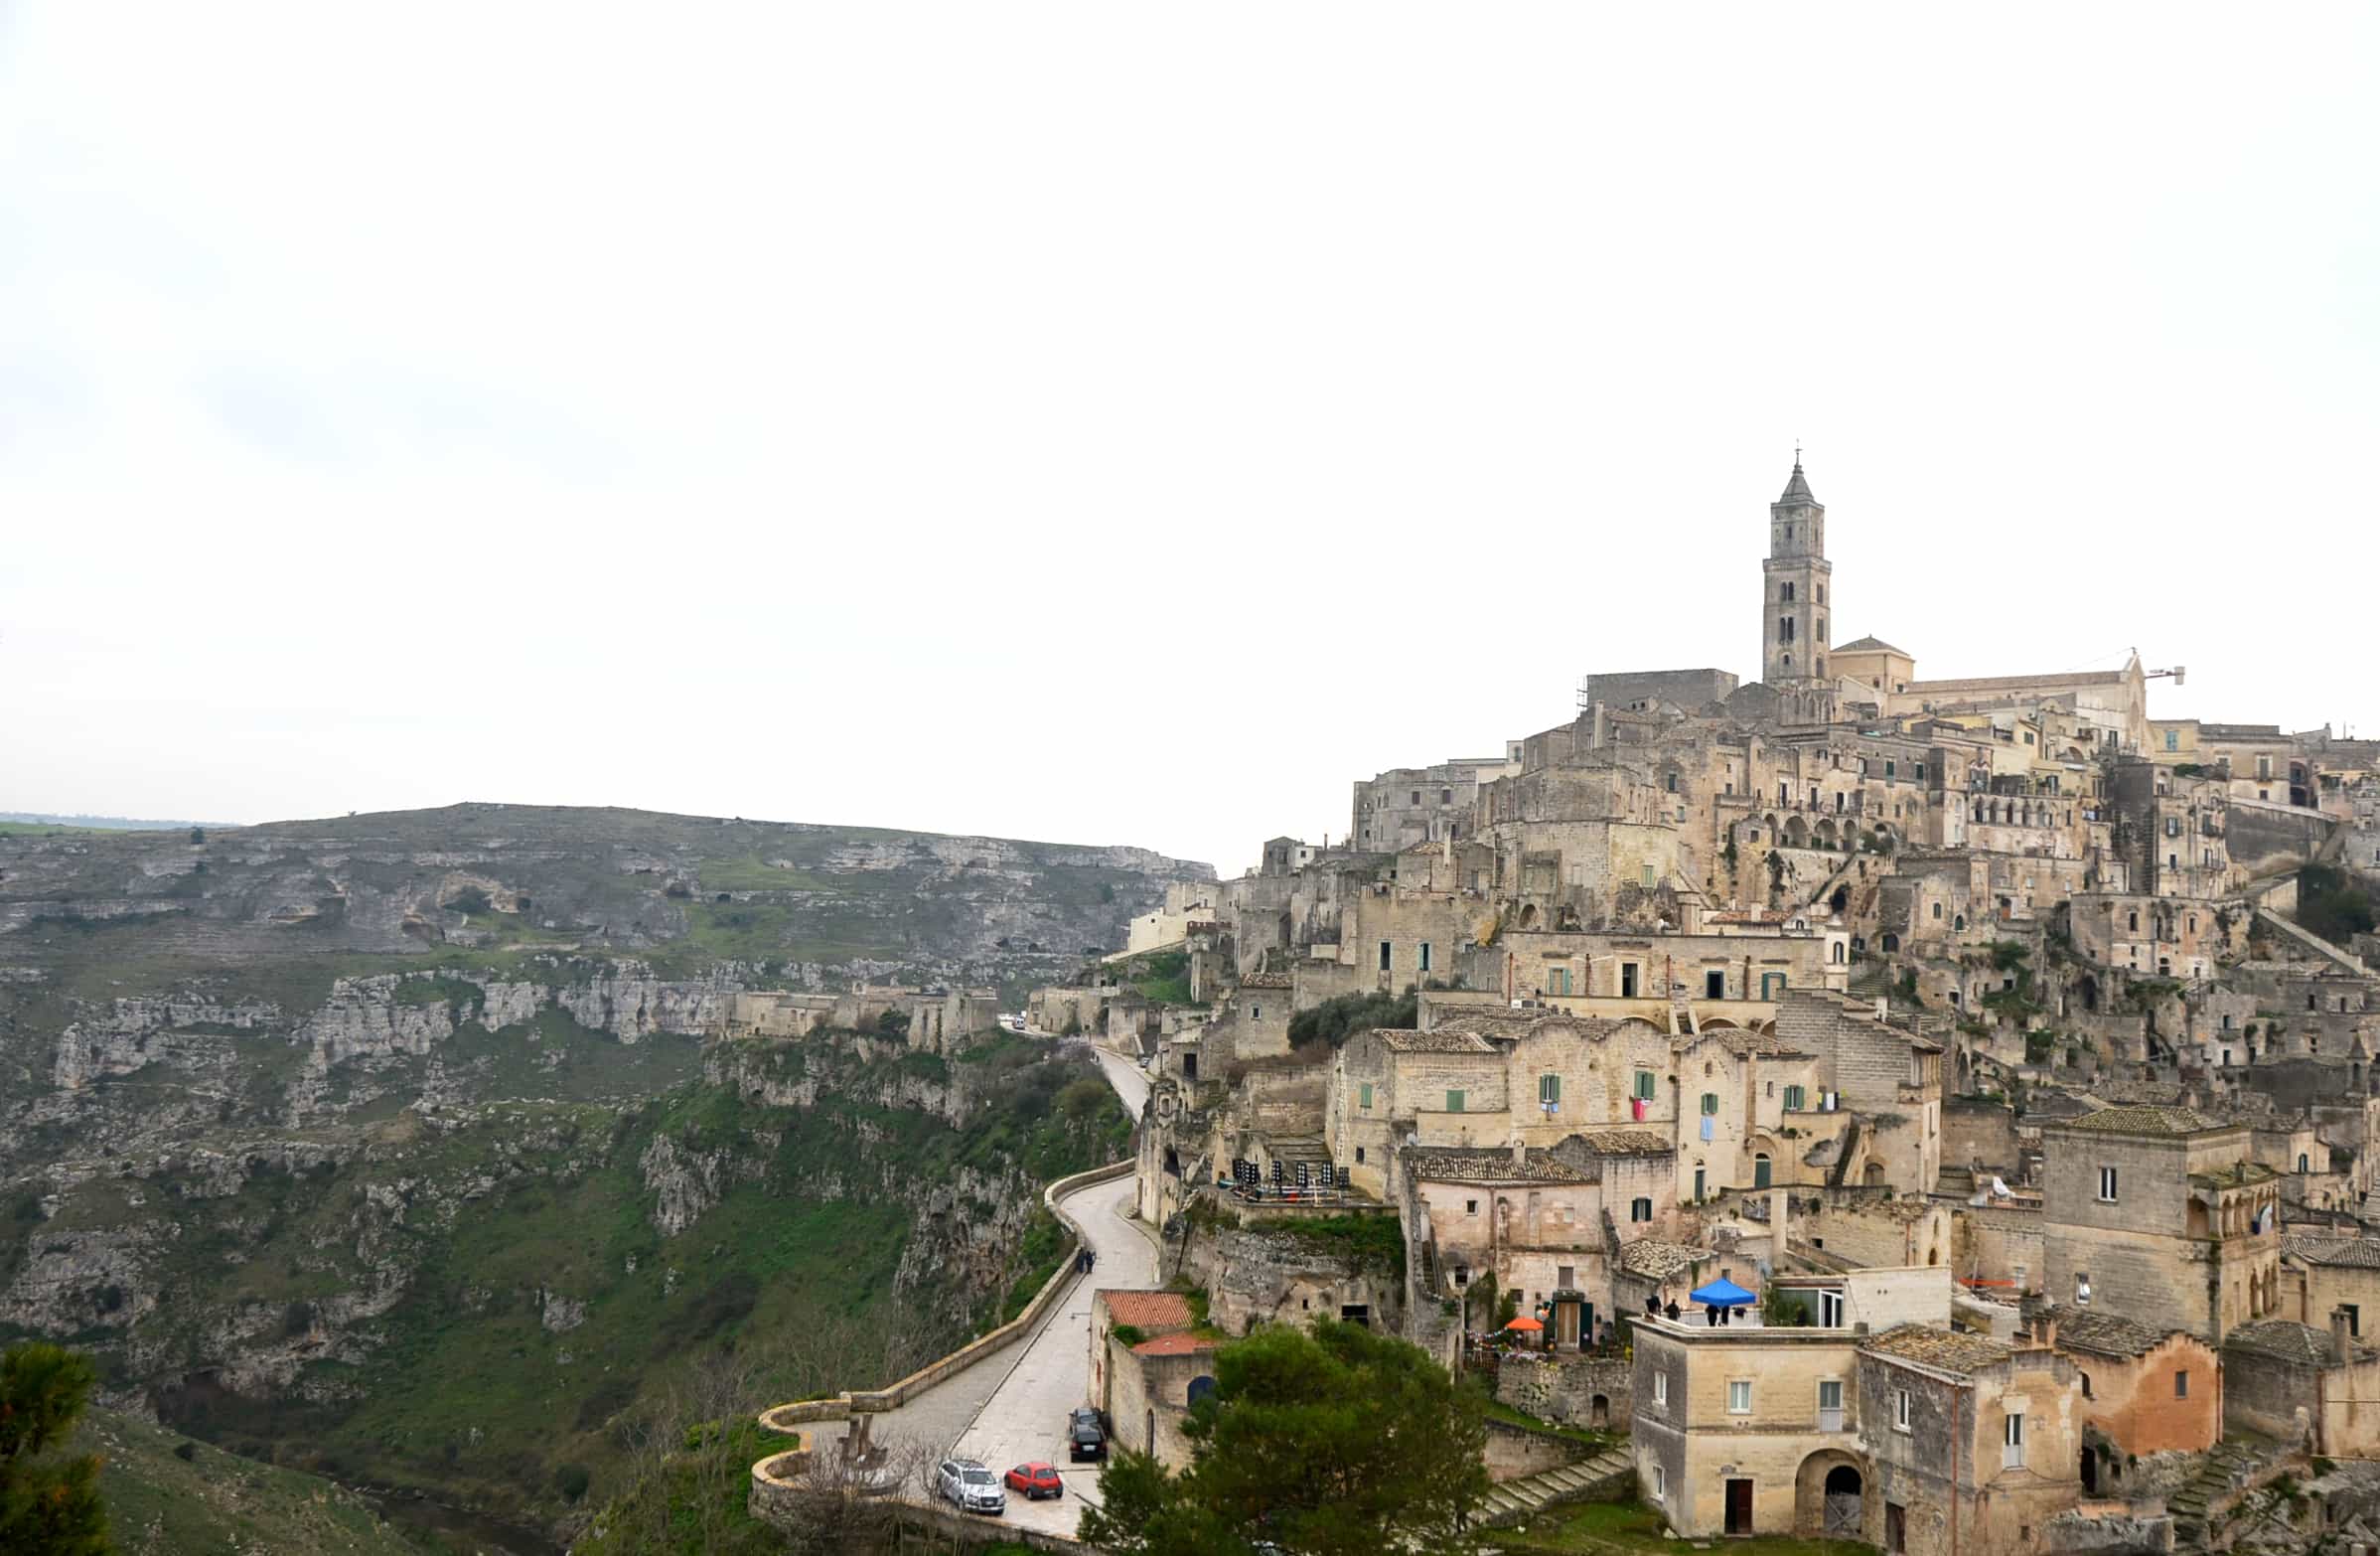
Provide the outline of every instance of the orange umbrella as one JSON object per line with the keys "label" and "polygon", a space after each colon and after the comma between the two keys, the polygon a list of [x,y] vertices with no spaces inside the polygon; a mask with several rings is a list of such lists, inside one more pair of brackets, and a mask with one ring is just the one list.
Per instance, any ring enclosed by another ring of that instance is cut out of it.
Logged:
{"label": "orange umbrella", "polygon": [[1523,1316],[1510,1321],[1504,1327],[1509,1331],[1520,1331],[1533,1332],[1542,1331],[1545,1326],[1543,1323],[1534,1318]]}

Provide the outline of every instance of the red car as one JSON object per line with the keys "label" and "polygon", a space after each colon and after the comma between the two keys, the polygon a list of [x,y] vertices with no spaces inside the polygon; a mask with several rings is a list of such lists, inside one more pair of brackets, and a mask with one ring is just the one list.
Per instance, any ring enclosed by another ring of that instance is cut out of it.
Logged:
{"label": "red car", "polygon": [[1004,1478],[1008,1488],[1022,1493],[1030,1500],[1061,1496],[1063,1492],[1063,1482],[1059,1473],[1051,1464],[1035,1462],[1019,1465],[1006,1472]]}

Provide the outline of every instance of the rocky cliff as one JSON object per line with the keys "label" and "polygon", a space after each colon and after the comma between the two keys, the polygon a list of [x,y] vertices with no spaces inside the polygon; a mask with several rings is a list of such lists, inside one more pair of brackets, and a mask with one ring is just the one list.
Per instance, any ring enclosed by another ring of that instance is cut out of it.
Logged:
{"label": "rocky cliff", "polygon": [[218,833],[0,838],[0,1333],[39,1332],[89,1346],[105,1365],[110,1403],[229,1445],[346,1477],[411,1484],[543,1523],[567,1515],[566,1486],[624,1464],[637,1424],[678,1407],[696,1363],[732,1347],[788,1384],[866,1384],[985,1325],[1053,1243],[1034,1222],[1039,1181],[1113,1157],[1124,1126],[1084,1062],[1014,1038],[927,1054],[869,1033],[828,1033],[798,1043],[704,1043],[734,993],[755,988],[840,989],[856,979],[976,986],[1049,976],[1200,867],[1121,851],[592,812],[473,807]]}

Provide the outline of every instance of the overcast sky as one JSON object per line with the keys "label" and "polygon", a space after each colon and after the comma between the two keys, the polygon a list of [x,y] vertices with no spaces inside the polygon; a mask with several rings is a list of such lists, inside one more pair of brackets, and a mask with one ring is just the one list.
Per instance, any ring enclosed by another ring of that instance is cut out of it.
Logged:
{"label": "overcast sky", "polygon": [[1145,846],[1239,870],[1270,834],[1342,835],[1355,776],[1471,753],[1565,719],[1582,672],[1707,664],[1758,675],[1758,556],[1798,438],[1830,520],[1838,638],[1883,635],[1939,676],[2185,663],[2188,685],[2154,684],[2152,712],[2380,730],[2371,658],[2380,412],[2380,32],[2371,7],[1408,7],[1361,5],[253,6],[10,5],[0,41],[0,808],[250,821],[475,800],[593,804]]}

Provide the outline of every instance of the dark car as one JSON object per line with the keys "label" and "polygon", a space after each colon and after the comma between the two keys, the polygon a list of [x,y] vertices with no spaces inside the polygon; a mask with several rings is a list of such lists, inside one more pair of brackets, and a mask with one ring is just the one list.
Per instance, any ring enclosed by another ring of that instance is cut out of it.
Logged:
{"label": "dark car", "polygon": [[1048,1463],[1033,1462],[1015,1466],[1006,1473],[1004,1479],[1008,1489],[1023,1493],[1029,1500],[1062,1496],[1064,1487],[1060,1473]]}
{"label": "dark car", "polygon": [[1072,1411],[1068,1432],[1070,1458],[1075,1461],[1105,1459],[1107,1452],[1107,1434],[1100,1414],[1097,1410],[1086,1407]]}

